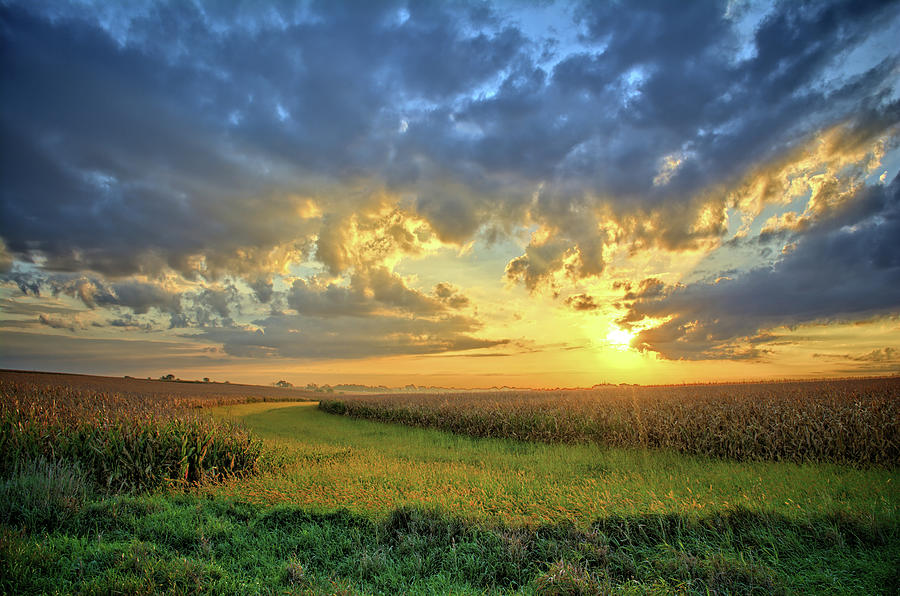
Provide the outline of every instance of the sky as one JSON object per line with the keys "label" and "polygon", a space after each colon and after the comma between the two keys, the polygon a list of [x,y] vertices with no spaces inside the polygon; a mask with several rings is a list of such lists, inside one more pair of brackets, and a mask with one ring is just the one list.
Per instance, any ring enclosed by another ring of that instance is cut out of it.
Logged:
{"label": "sky", "polygon": [[250,382],[488,387],[580,387],[603,383],[671,383],[896,374],[900,367],[900,3],[880,1],[401,2],[0,1],[0,368]]}

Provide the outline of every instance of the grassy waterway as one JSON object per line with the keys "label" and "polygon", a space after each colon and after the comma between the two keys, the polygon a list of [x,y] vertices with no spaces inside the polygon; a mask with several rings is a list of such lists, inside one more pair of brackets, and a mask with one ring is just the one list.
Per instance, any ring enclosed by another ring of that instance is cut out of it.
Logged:
{"label": "grassy waterway", "polygon": [[844,514],[880,522],[896,522],[900,516],[900,499],[897,488],[900,473],[881,469],[859,469],[827,464],[798,464],[782,462],[734,462],[663,452],[633,449],[604,449],[594,445],[553,445],[496,439],[478,439],[436,431],[334,416],[317,410],[314,403],[255,403],[217,409],[223,415],[237,418],[262,437],[284,458],[280,469],[208,489],[212,494],[238,497],[261,503],[290,503],[322,510],[344,509],[375,516],[405,504],[438,509],[473,520],[495,519],[512,525],[568,521],[584,527],[599,517],[675,513],[692,517],[737,507],[796,518],[812,515]]}

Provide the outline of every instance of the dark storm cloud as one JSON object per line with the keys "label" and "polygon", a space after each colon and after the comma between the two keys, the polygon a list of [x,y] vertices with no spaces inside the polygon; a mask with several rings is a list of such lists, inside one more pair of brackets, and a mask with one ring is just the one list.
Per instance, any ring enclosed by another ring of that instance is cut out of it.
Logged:
{"label": "dark storm cloud", "polygon": [[62,276],[53,276],[44,281],[53,294],[63,294],[79,299],[89,308],[118,306],[130,309],[136,314],[145,314],[153,307],[162,312],[174,314],[181,312],[181,293],[171,292],[156,284],[130,280],[109,283],[103,280],[81,276],[73,278],[66,278]]}
{"label": "dark storm cloud", "polygon": [[[245,247],[267,248],[316,233],[295,221],[293,200],[278,193],[314,186],[305,176],[339,180],[346,176],[373,176],[386,168],[403,101],[450,102],[500,71],[525,42],[517,30],[505,27],[489,33],[468,31],[487,17],[470,8],[451,14],[429,3],[409,7],[409,19],[400,27],[397,3],[315,4],[311,19],[281,26],[261,21],[247,29],[231,24],[217,5],[199,8],[189,2],[156,3],[130,21],[122,39],[115,39],[72,7],[53,7],[45,14],[15,6],[3,6],[2,100],[2,235],[13,253],[25,259],[32,251],[46,256],[48,269],[77,270],[88,268],[115,275],[170,267],[189,274],[193,269],[188,257],[203,253],[235,271],[238,251]],[[293,22],[287,8],[280,18]]]}
{"label": "dark storm cloud", "polygon": [[265,304],[270,302],[274,295],[273,282],[269,279],[259,278],[248,282],[248,284],[251,288],[257,300],[261,303]]}
{"label": "dark storm cloud", "polygon": [[59,21],[54,24],[12,8],[4,7],[2,69],[4,91],[0,121],[2,129],[2,233],[12,251],[24,257],[34,250],[47,257],[46,268],[75,271],[86,268],[117,275],[168,267],[189,272],[185,258],[214,245],[213,253],[232,254],[239,246],[265,246],[294,232],[283,219],[264,216],[289,208],[272,197],[262,210],[254,199],[267,193],[274,182],[229,149],[227,131],[216,122],[216,109],[209,103],[219,96],[213,75],[202,75],[202,64],[172,64],[149,48],[120,47],[97,27],[82,21]]}
{"label": "dark storm cloud", "polygon": [[[664,2],[649,2],[624,9],[605,3],[588,3],[582,14],[591,39],[607,43],[603,54],[573,56],[559,65],[554,75],[560,87],[612,102],[617,121],[607,142],[622,147],[613,154],[581,159],[565,170],[571,175],[590,176],[613,194],[648,196],[657,200],[690,193],[703,186],[738,174],[753,164],[773,157],[803,135],[850,116],[864,106],[877,108],[885,99],[876,91],[894,86],[890,72],[897,62],[896,54],[851,81],[821,81],[823,75],[835,59],[865,39],[880,19],[896,17],[897,7],[883,2],[779,2],[752,35],[752,57],[737,59],[741,41],[721,2],[694,2],[687,6]],[[660,157],[685,150],[695,156],[680,168],[664,188],[654,190],[653,183]],[[622,83],[632,77],[636,90],[626,101],[613,101]],[[601,125],[611,125],[609,120],[599,119]]]}
{"label": "dark storm cloud", "polygon": [[[754,269],[732,279],[724,278],[715,283],[700,283],[663,288],[656,284],[647,287],[649,291],[628,295],[633,301],[623,323],[634,323],[647,317],[672,319],[658,327],[641,331],[632,344],[643,350],[653,350],[670,359],[734,358],[736,353],[755,358],[763,348],[751,346],[765,343],[771,338],[759,332],[771,328],[821,320],[854,320],[900,309],[900,179],[898,175],[889,186],[866,187],[858,191],[860,196],[830,218],[808,229],[773,266]],[[735,347],[746,343],[752,347]]]}
{"label": "dark storm cloud", "polygon": [[[415,194],[415,207],[445,241],[466,242],[486,223],[523,222],[526,213],[557,230],[561,241],[582,255],[579,275],[596,275],[604,269],[593,208],[597,201],[609,201],[618,212],[670,202],[685,204],[698,189],[737,176],[759,160],[773,157],[805,134],[860,113],[881,114],[892,90],[896,53],[854,78],[827,77],[828,68],[871,33],[897,17],[897,4],[878,2],[786,3],[776,4],[751,37],[747,57],[723,2],[659,3],[619,6],[590,2],[575,11],[587,44],[550,67],[540,65],[547,55],[498,9],[478,3],[387,2],[287,4],[256,10],[238,4],[165,2],[134,9],[15,2],[2,6],[0,133],[0,233],[10,253],[21,259],[45,257],[44,268],[121,275],[172,268],[188,275],[238,274],[256,280],[273,269],[263,256],[274,247],[294,243],[297,253],[307,255],[323,221],[297,219],[295,193],[351,179],[369,178]],[[653,186],[664,156],[683,152],[682,164],[667,175],[668,184]],[[543,275],[540,263],[521,263],[525,283]],[[693,219],[666,218],[671,227],[688,228]],[[681,235],[671,232],[667,246],[678,249]],[[331,267],[331,254],[320,246],[318,256]],[[596,197],[570,210],[573,198]],[[543,184],[540,201],[530,205],[538,184]]]}
{"label": "dark storm cloud", "polygon": [[[521,176],[544,184],[530,215],[555,231],[553,243],[528,247],[526,254],[510,263],[507,273],[531,288],[565,266],[563,257],[568,247],[588,256],[601,253],[589,244],[602,244],[601,223],[590,202],[579,205],[585,192],[597,196],[593,204],[609,202],[626,235],[620,242],[636,241],[670,250],[696,248],[699,241],[721,237],[726,230],[724,215],[726,189],[719,189],[719,216],[698,227],[697,221],[710,199],[697,196],[704,189],[731,183],[761,162],[776,160],[821,129],[849,119],[872,140],[898,122],[897,104],[889,101],[896,87],[897,52],[859,74],[842,78],[828,71],[838,59],[861,42],[885,20],[896,19],[897,6],[883,3],[783,3],[776,5],[751,36],[749,57],[738,58],[742,43],[720,2],[682,4],[662,2],[620,6],[589,2],[580,13],[588,39],[604,46],[603,51],[572,54],[561,61],[546,80],[537,73],[515,70],[493,98],[472,102],[455,117],[484,134],[471,141],[471,148],[485,169],[518,170]],[[602,256],[592,257],[575,275],[595,275],[603,269]],[[668,155],[677,158],[678,165],[661,177],[661,169]],[[661,214],[653,219],[644,211],[651,209]],[[652,219],[654,225],[648,230],[642,223]],[[630,218],[633,209],[645,215]]]}

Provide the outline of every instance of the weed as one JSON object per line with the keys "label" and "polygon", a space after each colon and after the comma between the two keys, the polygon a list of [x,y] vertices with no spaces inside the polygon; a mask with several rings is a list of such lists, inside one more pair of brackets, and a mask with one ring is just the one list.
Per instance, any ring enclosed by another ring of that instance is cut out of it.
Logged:
{"label": "weed", "polygon": [[89,483],[81,469],[76,465],[39,458],[20,463],[12,475],[4,480],[0,480],[0,522],[35,529],[58,526],[69,520],[79,512],[92,492]]}
{"label": "weed", "polygon": [[536,594],[543,596],[594,596],[606,592],[601,587],[600,582],[591,574],[581,567],[567,561],[561,560],[551,564],[546,572],[536,577],[534,581],[534,589]]}
{"label": "weed", "polygon": [[285,583],[292,586],[302,586],[306,584],[306,578],[303,566],[296,557],[291,557],[285,567]]}

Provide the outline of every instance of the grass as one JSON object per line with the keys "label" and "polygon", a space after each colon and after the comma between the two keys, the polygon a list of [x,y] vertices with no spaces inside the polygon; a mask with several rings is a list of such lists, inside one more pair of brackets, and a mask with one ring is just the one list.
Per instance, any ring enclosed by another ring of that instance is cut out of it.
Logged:
{"label": "grass", "polygon": [[86,594],[205,593],[222,594],[494,594],[697,593],[888,593],[898,587],[896,529],[872,527],[839,516],[801,521],[735,509],[691,520],[675,515],[642,515],[606,518],[582,529],[561,522],[528,528],[472,524],[436,511],[405,507],[378,518],[346,512],[317,513],[293,506],[266,507],[227,500],[184,496],[114,497],[90,504],[54,532],[40,534],[0,527],[0,559],[6,571],[0,579],[0,591],[7,593]]}
{"label": "grass", "polygon": [[205,493],[249,500],[258,503],[291,503],[325,511],[344,506],[357,513],[378,515],[400,506],[434,507],[471,520],[492,520],[514,525],[568,522],[584,527],[600,517],[674,513],[695,518],[735,506],[799,519],[807,516],[849,515],[884,523],[900,520],[900,500],[897,489],[899,472],[880,469],[860,469],[830,464],[799,464],[788,462],[738,462],[644,449],[608,449],[588,444],[542,444],[499,439],[479,439],[444,432],[328,415],[316,409],[314,404],[245,404],[218,410],[243,422],[283,458],[283,465],[252,477],[199,489]]}
{"label": "grass", "polygon": [[[206,475],[195,482],[117,494],[97,481],[90,468],[62,456],[64,451],[25,453],[0,471],[0,593],[71,594],[237,594],[467,594],[830,593],[841,594],[896,593],[900,588],[900,475],[895,468],[761,461],[738,462],[657,449],[609,448],[590,443],[554,444],[468,436],[326,414],[313,403],[233,403],[213,410],[216,428],[231,428],[234,421],[262,440],[264,449],[251,474],[242,477]],[[153,401],[125,396],[124,403],[147,413]],[[104,393],[98,397],[112,405],[124,397]],[[77,395],[85,407],[95,398],[85,390]],[[49,410],[40,409],[34,418],[50,423]],[[72,426],[81,420],[70,407]],[[211,393],[205,403],[220,403]]]}
{"label": "grass", "polygon": [[22,462],[13,474],[0,481],[0,522],[9,525],[20,525],[32,528],[53,528],[66,521],[80,510],[92,495],[93,491],[88,478],[77,464],[49,461],[41,458]]}

